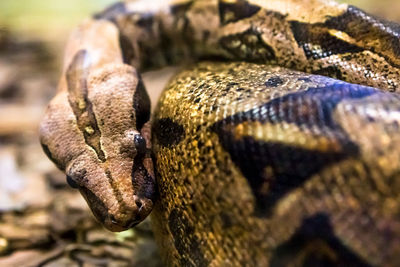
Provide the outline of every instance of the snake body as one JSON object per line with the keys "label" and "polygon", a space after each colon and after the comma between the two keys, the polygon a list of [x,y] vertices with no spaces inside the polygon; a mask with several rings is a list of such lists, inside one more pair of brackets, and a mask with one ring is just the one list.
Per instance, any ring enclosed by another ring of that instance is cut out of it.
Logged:
{"label": "snake body", "polygon": [[[40,128],[43,149],[52,161],[67,174],[67,182],[83,194],[96,217],[110,230],[119,232],[142,221],[152,211],[154,230],[165,264],[176,266],[400,266],[400,128],[400,98],[397,92],[400,86],[400,26],[376,18],[355,7],[324,0],[199,0],[194,1],[129,1],[116,4],[86,21],[72,34],[66,51],[65,64],[58,92],[49,105]],[[150,101],[138,72],[180,62],[208,59],[179,73],[165,89],[150,121]]]}

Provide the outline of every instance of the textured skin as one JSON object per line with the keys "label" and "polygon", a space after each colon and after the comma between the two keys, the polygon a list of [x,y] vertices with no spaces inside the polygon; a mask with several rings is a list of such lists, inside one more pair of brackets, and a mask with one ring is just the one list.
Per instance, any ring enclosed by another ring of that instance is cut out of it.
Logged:
{"label": "textured skin", "polygon": [[398,111],[400,107],[400,97],[371,88],[348,84],[321,76],[313,76],[276,67],[244,63],[216,64],[206,62],[179,74],[165,90],[160,100],[153,124],[154,148],[159,176],[158,185],[161,197],[152,215],[157,225],[155,229],[167,262],[177,262],[183,266],[215,265],[254,266],[395,266],[400,263],[399,180],[400,139]]}
{"label": "textured skin", "polygon": [[[165,261],[168,265],[197,266],[400,266],[399,177],[399,79],[399,26],[373,17],[354,7],[321,0],[198,0],[194,1],[131,1],[116,4],[83,23],[72,35],[67,49],[64,69],[58,93],[50,104],[41,126],[41,141],[46,153],[65,172],[71,186],[79,188],[98,219],[110,230],[119,231],[133,226],[153,211],[154,230]],[[144,70],[178,62],[202,57],[235,60],[230,63],[204,62],[180,73],[164,91],[152,120],[152,145],[150,140],[149,101],[136,69]],[[342,81],[302,72],[327,75]]]}

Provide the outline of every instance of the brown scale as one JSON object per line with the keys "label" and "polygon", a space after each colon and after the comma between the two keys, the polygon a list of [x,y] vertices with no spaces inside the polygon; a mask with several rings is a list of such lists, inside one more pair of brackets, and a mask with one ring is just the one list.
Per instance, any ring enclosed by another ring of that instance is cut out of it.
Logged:
{"label": "brown scale", "polygon": [[83,132],[86,142],[95,150],[98,157],[103,163],[105,160],[105,156],[100,143],[100,133],[95,116],[92,109],[92,104],[88,99],[87,84],[88,68],[83,64],[90,64],[86,51],[80,51],[75,56],[67,72],[66,77],[68,85],[68,98],[72,109],[76,117],[78,127]]}

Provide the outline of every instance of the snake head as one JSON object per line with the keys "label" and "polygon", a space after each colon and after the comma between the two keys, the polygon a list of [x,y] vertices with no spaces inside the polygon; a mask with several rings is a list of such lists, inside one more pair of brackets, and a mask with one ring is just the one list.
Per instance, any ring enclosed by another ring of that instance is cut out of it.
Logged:
{"label": "snake head", "polygon": [[96,217],[106,228],[112,231],[120,231],[125,230],[139,223],[149,214],[153,206],[155,191],[155,180],[151,156],[150,129],[149,119],[150,115],[150,101],[139,75],[133,67],[121,64],[111,64],[90,71],[90,60],[86,51],[82,50],[75,55],[60,84],[60,90],[50,103],[40,126],[40,141],[45,152],[52,161],[62,170],[66,172],[68,185],[78,189],[85,199]]}

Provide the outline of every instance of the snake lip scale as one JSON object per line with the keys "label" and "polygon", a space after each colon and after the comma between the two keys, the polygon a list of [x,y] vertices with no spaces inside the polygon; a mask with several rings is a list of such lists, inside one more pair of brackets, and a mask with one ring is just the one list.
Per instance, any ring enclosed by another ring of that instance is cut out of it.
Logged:
{"label": "snake lip scale", "polygon": [[[400,119],[399,115],[400,103],[400,25],[377,18],[353,6],[328,0],[183,0],[153,1],[138,0],[117,3],[81,23],[71,35],[66,48],[63,69],[57,92],[49,104],[40,126],[40,139],[44,152],[66,175],[67,184],[80,191],[97,219],[110,231],[122,231],[137,225],[151,213],[154,232],[165,264],[169,266],[400,266]],[[188,64],[166,86],[152,115],[149,97],[139,72],[183,62]]]}

